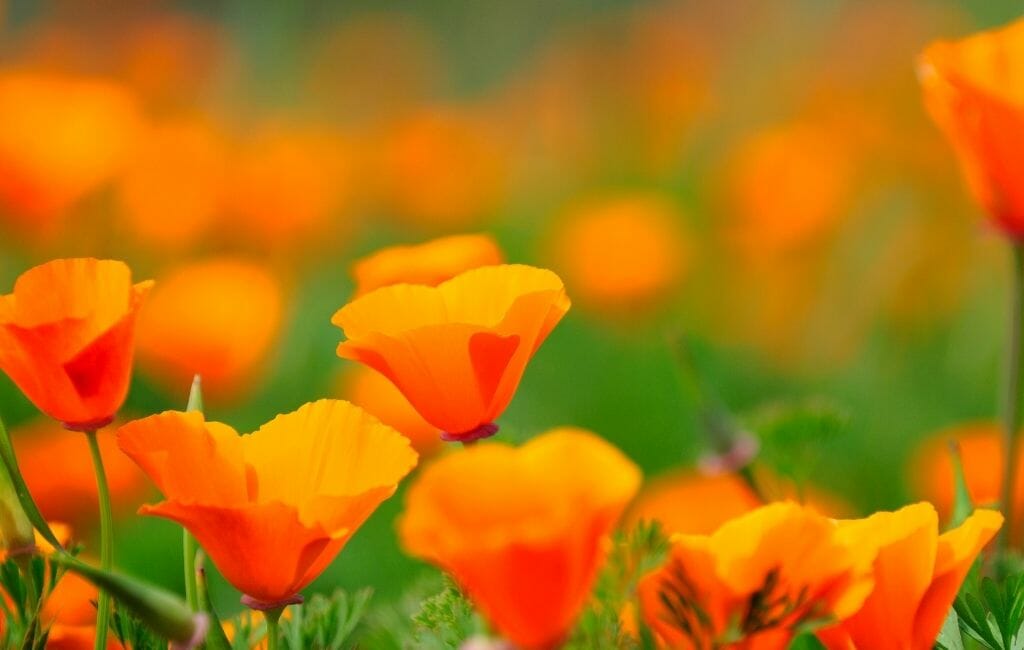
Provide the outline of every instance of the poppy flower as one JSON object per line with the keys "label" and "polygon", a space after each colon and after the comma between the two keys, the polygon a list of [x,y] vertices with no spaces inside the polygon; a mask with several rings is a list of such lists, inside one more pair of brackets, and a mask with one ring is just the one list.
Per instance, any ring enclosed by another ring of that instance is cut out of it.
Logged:
{"label": "poppy flower", "polygon": [[768,505],[726,523],[711,535],[676,535],[666,564],[643,578],[637,588],[643,617],[663,647],[695,650],[708,647],[767,650],[786,649],[799,625],[849,617],[859,609],[871,590],[871,557],[839,537],[835,522],[806,507],[787,502]]}
{"label": "poppy flower", "polygon": [[507,640],[525,649],[556,647],[565,638],[584,603],[601,564],[607,537],[641,482],[640,470],[616,449],[590,432],[569,428],[550,431],[517,448],[498,443],[481,444],[449,454],[425,469],[408,492],[399,530],[402,545],[411,554],[434,563],[452,575],[481,612]]}
{"label": "poppy flower", "polygon": [[467,270],[484,266],[500,265],[504,260],[502,252],[495,241],[487,235],[459,235],[439,238],[422,244],[411,246],[395,246],[383,249],[356,262],[351,269],[355,280],[357,297],[381,287],[401,283],[435,286]]}
{"label": "poppy flower", "polygon": [[731,519],[756,509],[764,504],[742,478],[733,474],[702,475],[694,472],[676,472],[670,475],[654,479],[646,486],[628,512],[628,520],[632,522],[647,521],[658,521],[666,533],[709,534]]}
{"label": "poppy flower", "polygon": [[819,631],[819,637],[830,650],[931,650],[959,588],[980,551],[999,529],[1003,519],[997,511],[979,509],[958,527],[940,535],[938,531],[938,516],[931,504],[919,503],[894,512],[879,512],[865,519],[840,522],[840,535],[853,543],[870,549],[874,555],[873,589],[859,610],[836,626]]}
{"label": "poppy flower", "polygon": [[136,320],[139,308],[152,285],[152,280],[133,284],[129,267],[120,261],[80,258],[55,260],[28,270],[16,280],[13,293],[0,297],[0,367],[38,408],[70,429],[91,430],[108,424],[122,405],[127,393],[131,374]]}
{"label": "poppy flower", "polygon": [[363,366],[356,366],[343,373],[339,378],[338,391],[339,396],[352,402],[408,438],[415,449],[422,456],[431,455],[439,450],[442,444],[440,436],[441,432],[422,417],[399,390],[385,377],[371,368]]}
{"label": "poppy flower", "polygon": [[926,106],[933,119],[955,149],[970,190],[977,202],[985,209],[996,228],[1016,240],[1024,235],[1024,190],[1018,181],[1024,161],[1024,94],[1021,90],[1021,81],[1024,77],[1024,20],[1019,20],[1003,28],[982,32],[957,41],[938,41],[926,48],[919,61],[919,76]]}
{"label": "poppy flower", "polygon": [[347,340],[338,345],[337,355],[368,365],[390,379],[428,422],[445,432],[444,439],[466,441],[492,435],[498,429],[494,422],[511,401],[528,361],[571,305],[559,277],[550,271],[521,265],[502,265],[470,270],[435,287],[403,284],[381,288],[351,302],[336,313],[331,321],[343,330]]}
{"label": "poppy flower", "polygon": [[175,394],[185,392],[195,374],[201,375],[205,395],[216,400],[236,397],[255,383],[281,328],[285,306],[284,292],[280,282],[270,270],[257,263],[234,257],[218,257],[179,266],[162,276],[139,320],[138,342],[140,366],[166,389]]}
{"label": "poppy flower", "polygon": [[320,400],[274,419],[252,434],[241,436],[227,425],[205,421],[199,412],[166,412],[126,424],[117,431],[120,448],[140,466],[164,494],[164,502],[141,508],[140,513],[163,517],[177,522],[193,534],[228,581],[246,596],[245,602],[258,609],[295,602],[298,593],[322,572],[376,507],[395,492],[398,481],[414,467],[417,457],[406,439],[354,405],[338,400]]}

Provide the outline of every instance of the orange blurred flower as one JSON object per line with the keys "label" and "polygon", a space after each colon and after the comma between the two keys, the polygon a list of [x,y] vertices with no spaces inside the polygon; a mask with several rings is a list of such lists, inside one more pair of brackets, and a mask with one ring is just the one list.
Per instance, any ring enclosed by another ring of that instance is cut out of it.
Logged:
{"label": "orange blurred flower", "polygon": [[55,260],[28,270],[16,280],[12,294],[0,296],[0,367],[40,410],[72,429],[84,430],[98,428],[110,422],[126,397],[131,373],[136,315],[152,284],[152,280],[133,285],[129,266],[119,261],[78,258]]}
{"label": "orange blurred flower", "polygon": [[[90,464],[81,458],[85,452],[83,440],[60,429],[48,420],[40,420],[12,430],[12,439],[22,473],[33,497],[43,515],[48,519],[69,522],[81,529],[96,524],[96,511],[97,495],[96,479]],[[129,459],[119,452],[113,436],[101,431],[98,437],[114,508],[135,507],[146,488],[143,476]]]}
{"label": "orange blurred flower", "polygon": [[402,283],[435,286],[465,271],[475,268],[501,264],[505,259],[497,243],[488,235],[477,234],[442,237],[417,245],[404,245],[388,247],[356,261],[351,270],[356,284],[355,297],[360,296],[380,287]]}
{"label": "orange blurred flower", "polygon": [[393,383],[372,368],[361,366],[356,366],[343,373],[340,379],[338,394],[364,409],[369,413],[408,438],[418,453],[422,456],[432,455],[441,449],[442,440],[440,436],[441,432],[422,417]]}
{"label": "orange blurred flower", "polygon": [[[43,626],[48,628],[46,650],[93,650],[95,641],[95,630],[96,608],[94,603],[98,597],[98,589],[86,580],[71,572],[65,572],[45,602],[40,618]],[[113,638],[109,638],[107,644],[108,650],[118,650],[124,647]]]}
{"label": "orange blurred flower", "polygon": [[571,305],[560,279],[551,271],[520,265],[502,265],[470,270],[435,287],[402,284],[381,288],[351,302],[336,313],[331,321],[343,330],[347,340],[338,345],[337,355],[371,366],[394,383],[426,420],[443,431],[446,440],[472,440],[491,435],[498,429],[494,422],[509,404],[529,360]]}
{"label": "orange blurred flower", "polygon": [[611,445],[590,432],[570,428],[553,430],[534,439],[518,449],[492,442],[454,452],[425,469],[408,493],[398,532],[406,551],[437,564],[457,580],[486,618],[510,641],[523,648],[552,648],[564,640],[586,599],[603,557],[608,535],[642,480],[639,469]]}
{"label": "orange blurred flower", "polygon": [[195,373],[201,375],[205,394],[215,399],[232,398],[253,384],[281,327],[284,309],[283,291],[279,281],[268,269],[256,263],[230,257],[218,257],[177,267],[161,279],[139,321],[139,353],[141,366],[173,394],[185,393]]}
{"label": "orange blurred flower", "polygon": [[870,569],[871,557],[839,537],[835,523],[811,509],[791,503],[778,503],[765,506],[728,522],[711,535],[675,535],[667,563],[641,580],[638,590],[643,616],[663,647],[690,649],[720,647],[741,649],[780,650],[788,646],[799,624],[833,617],[846,618],[858,610],[872,588]]}
{"label": "orange blurred flower", "polygon": [[926,106],[937,124],[956,149],[966,179],[974,197],[988,213],[996,227],[1013,238],[1024,236],[1024,192],[1019,181],[1024,162],[1024,93],[1021,89],[1024,78],[1024,19],[1000,29],[982,32],[958,41],[940,41],[929,46],[920,57],[919,72]]}
{"label": "orange blurred flower", "polygon": [[0,74],[0,202],[8,213],[23,220],[22,225],[36,230],[45,229],[77,202],[109,181],[121,166],[133,143],[138,117],[133,99],[123,88],[105,81],[67,76],[8,72]]}
{"label": "orange blurred flower", "polygon": [[874,555],[874,587],[860,610],[840,624],[820,631],[818,636],[830,650],[931,650],[959,588],[980,551],[1002,525],[1002,516],[994,510],[978,510],[956,529],[939,535],[937,513],[929,503],[918,503],[894,512],[880,512],[865,519],[841,522],[839,534],[858,546],[869,548]]}
{"label": "orange blurred flower", "polygon": [[644,489],[629,511],[628,520],[632,522],[646,521],[658,521],[666,533],[710,534],[726,522],[761,506],[762,502],[742,478],[732,474],[706,475],[685,471],[670,474],[653,480]]}
{"label": "orange blurred flower", "polygon": [[166,500],[154,506],[144,506],[139,512],[171,519],[191,531],[229,582],[246,595],[245,603],[256,608],[292,603],[300,591],[321,573],[375,508],[395,491],[398,481],[414,467],[417,457],[407,440],[357,407],[339,400],[320,400],[274,419],[252,434],[241,436],[227,425],[205,421],[200,413],[167,412],[126,424],[117,431],[120,448],[141,466],[163,493]]}
{"label": "orange blurred flower", "polygon": [[689,245],[683,231],[682,216],[670,202],[655,195],[631,195],[586,204],[573,209],[555,230],[553,255],[556,268],[562,273],[574,296],[596,308],[631,313],[638,308],[650,308],[666,298],[680,283],[689,268]]}

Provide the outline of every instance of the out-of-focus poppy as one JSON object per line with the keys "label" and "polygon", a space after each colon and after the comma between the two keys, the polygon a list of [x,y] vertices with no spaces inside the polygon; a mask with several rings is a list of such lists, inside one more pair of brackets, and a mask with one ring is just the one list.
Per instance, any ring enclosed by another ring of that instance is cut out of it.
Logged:
{"label": "out-of-focus poppy", "polygon": [[940,41],[929,46],[920,57],[919,75],[927,108],[958,154],[963,171],[973,196],[986,211],[996,228],[1015,240],[1024,236],[1024,190],[1018,181],[1024,164],[1024,93],[1021,89],[1024,78],[1024,19],[999,29],[982,32],[957,41]]}
{"label": "out-of-focus poppy", "polygon": [[184,395],[194,374],[202,375],[204,393],[215,399],[230,399],[255,383],[283,321],[284,299],[281,283],[268,269],[256,263],[223,256],[180,266],[162,277],[139,321],[139,356],[142,367],[172,393]]}
{"label": "out-of-focus poppy", "polygon": [[0,367],[39,409],[70,428],[81,430],[101,427],[111,421],[126,397],[131,373],[137,313],[152,284],[151,280],[132,285],[131,269],[120,261],[78,258],[55,260],[28,270],[16,280],[13,293],[0,297]]}
{"label": "out-of-focus poppy", "polygon": [[711,534],[729,520],[751,511],[763,505],[760,499],[743,479],[733,474],[703,475],[691,472],[676,472],[670,475],[657,478],[645,487],[629,511],[628,519],[633,522],[644,521],[658,521],[666,533]]}
{"label": "out-of-focus poppy", "polygon": [[358,366],[347,370],[340,377],[338,395],[359,406],[408,438],[414,447],[421,456],[431,455],[440,449],[442,443],[440,430],[425,420],[391,381],[370,367]]}
{"label": "out-of-focus poppy", "polygon": [[446,439],[467,441],[491,435],[498,429],[494,423],[510,402],[530,358],[571,306],[561,280],[552,271],[519,265],[502,265],[470,270],[435,287],[403,284],[383,287],[349,303],[334,315],[332,322],[343,330],[347,340],[338,345],[337,355],[370,366],[392,381],[426,420],[443,431]]}
{"label": "out-of-focus poppy", "polygon": [[435,286],[467,270],[484,266],[500,265],[505,259],[497,243],[488,235],[459,235],[439,238],[419,245],[388,247],[356,261],[351,270],[356,283],[355,296],[359,296],[381,287],[401,283]]}
{"label": "out-of-focus poppy", "polygon": [[415,466],[417,458],[407,439],[348,402],[321,399],[274,419],[252,434],[241,436],[227,425],[205,421],[200,413],[167,412],[126,424],[117,431],[120,448],[141,466],[163,493],[166,501],[141,508],[140,512],[177,521],[194,535],[228,581],[246,596],[247,605],[263,608],[287,603],[322,572],[376,507],[393,494],[399,481]]}
{"label": "out-of-focus poppy", "polygon": [[445,456],[424,470],[410,490],[399,528],[405,550],[440,566],[458,581],[477,607],[505,638],[523,648],[553,648],[563,641],[585,601],[603,557],[608,535],[642,480],[638,467],[596,435],[577,429],[557,429],[537,437],[518,449],[496,443],[486,443]]}
{"label": "out-of-focus poppy", "polygon": [[955,529],[939,535],[937,513],[930,504],[920,503],[892,512],[880,512],[865,519],[841,522],[839,534],[853,544],[872,549],[875,555],[873,573],[874,584],[870,595],[857,612],[837,625],[820,631],[818,636],[830,650],[931,650],[959,588],[980,551],[1002,525],[1002,515],[992,510],[978,510]]}

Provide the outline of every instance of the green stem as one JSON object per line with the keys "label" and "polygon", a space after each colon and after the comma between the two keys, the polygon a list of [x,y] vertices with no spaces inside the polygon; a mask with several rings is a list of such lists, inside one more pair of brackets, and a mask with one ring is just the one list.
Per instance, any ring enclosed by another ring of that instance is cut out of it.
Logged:
{"label": "green stem", "polygon": [[278,650],[279,646],[279,642],[278,638],[279,632],[279,620],[282,614],[284,608],[266,610],[263,612],[266,624],[267,650]]}
{"label": "green stem", "polygon": [[1001,506],[1006,520],[999,538],[999,549],[1004,553],[1009,547],[1014,531],[1014,501],[1020,438],[1018,431],[1020,427],[1020,393],[1024,359],[1022,352],[1022,327],[1024,323],[1024,244],[1014,243],[1012,248],[1013,258],[1010,305],[1010,327],[1006,357],[1006,374],[1003,407],[1003,480],[1001,488]]}
{"label": "green stem", "polygon": [[[112,511],[109,487],[95,430],[85,432],[89,445],[97,481],[100,516],[101,537],[100,541],[101,559],[101,569],[109,572],[112,568],[113,553],[112,544]],[[111,607],[110,596],[105,590],[101,590],[98,599],[95,641],[94,646],[95,650],[105,650],[107,646],[107,630]]]}
{"label": "green stem", "polygon": [[183,544],[184,570],[186,601],[189,607],[194,611],[199,611],[199,605],[196,584],[196,578],[195,559],[197,551],[197,546],[194,538],[186,529],[183,533]]}

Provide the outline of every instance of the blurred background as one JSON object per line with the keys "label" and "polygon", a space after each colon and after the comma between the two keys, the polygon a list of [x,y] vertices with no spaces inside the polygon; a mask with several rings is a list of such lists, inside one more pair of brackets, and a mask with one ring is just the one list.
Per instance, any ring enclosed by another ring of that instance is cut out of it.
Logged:
{"label": "blurred background", "polygon": [[[504,421],[502,437],[515,441],[566,423],[593,429],[620,447],[652,477],[694,464],[707,447],[694,382],[743,423],[789,403],[828,403],[844,420],[841,434],[799,443],[808,483],[845,514],[894,507],[919,496],[919,446],[946,427],[994,419],[1000,374],[1008,252],[966,197],[953,154],[922,110],[914,59],[927,42],[1006,23],[1019,15],[1020,3],[1007,0],[726,0],[684,2],[601,0],[342,2],[114,2],[0,0],[0,291],[31,265],[65,255],[126,259],[138,277],[158,280],[140,325],[136,375],[123,419],[184,406],[192,372],[205,376],[207,415],[246,431],[309,400],[332,395],[388,409],[387,387],[333,354],[341,335],[329,317],[352,296],[351,263],[382,246],[460,233],[490,233],[511,261],[551,267],[564,278],[575,306],[536,356]],[[47,516],[68,522],[88,542],[98,519],[85,440],[42,419],[5,377],[0,378],[0,413],[13,430],[24,470]],[[175,524],[132,514],[159,495],[118,451],[108,429],[105,449],[120,520],[115,549],[119,566],[180,589],[180,536]],[[392,526],[403,500],[400,492],[373,517],[314,588],[370,585],[384,601],[395,597],[426,568],[399,553]],[[403,424],[425,454],[436,451],[432,433],[410,416]],[[237,607],[237,593],[216,582],[216,600],[229,612]]]}

